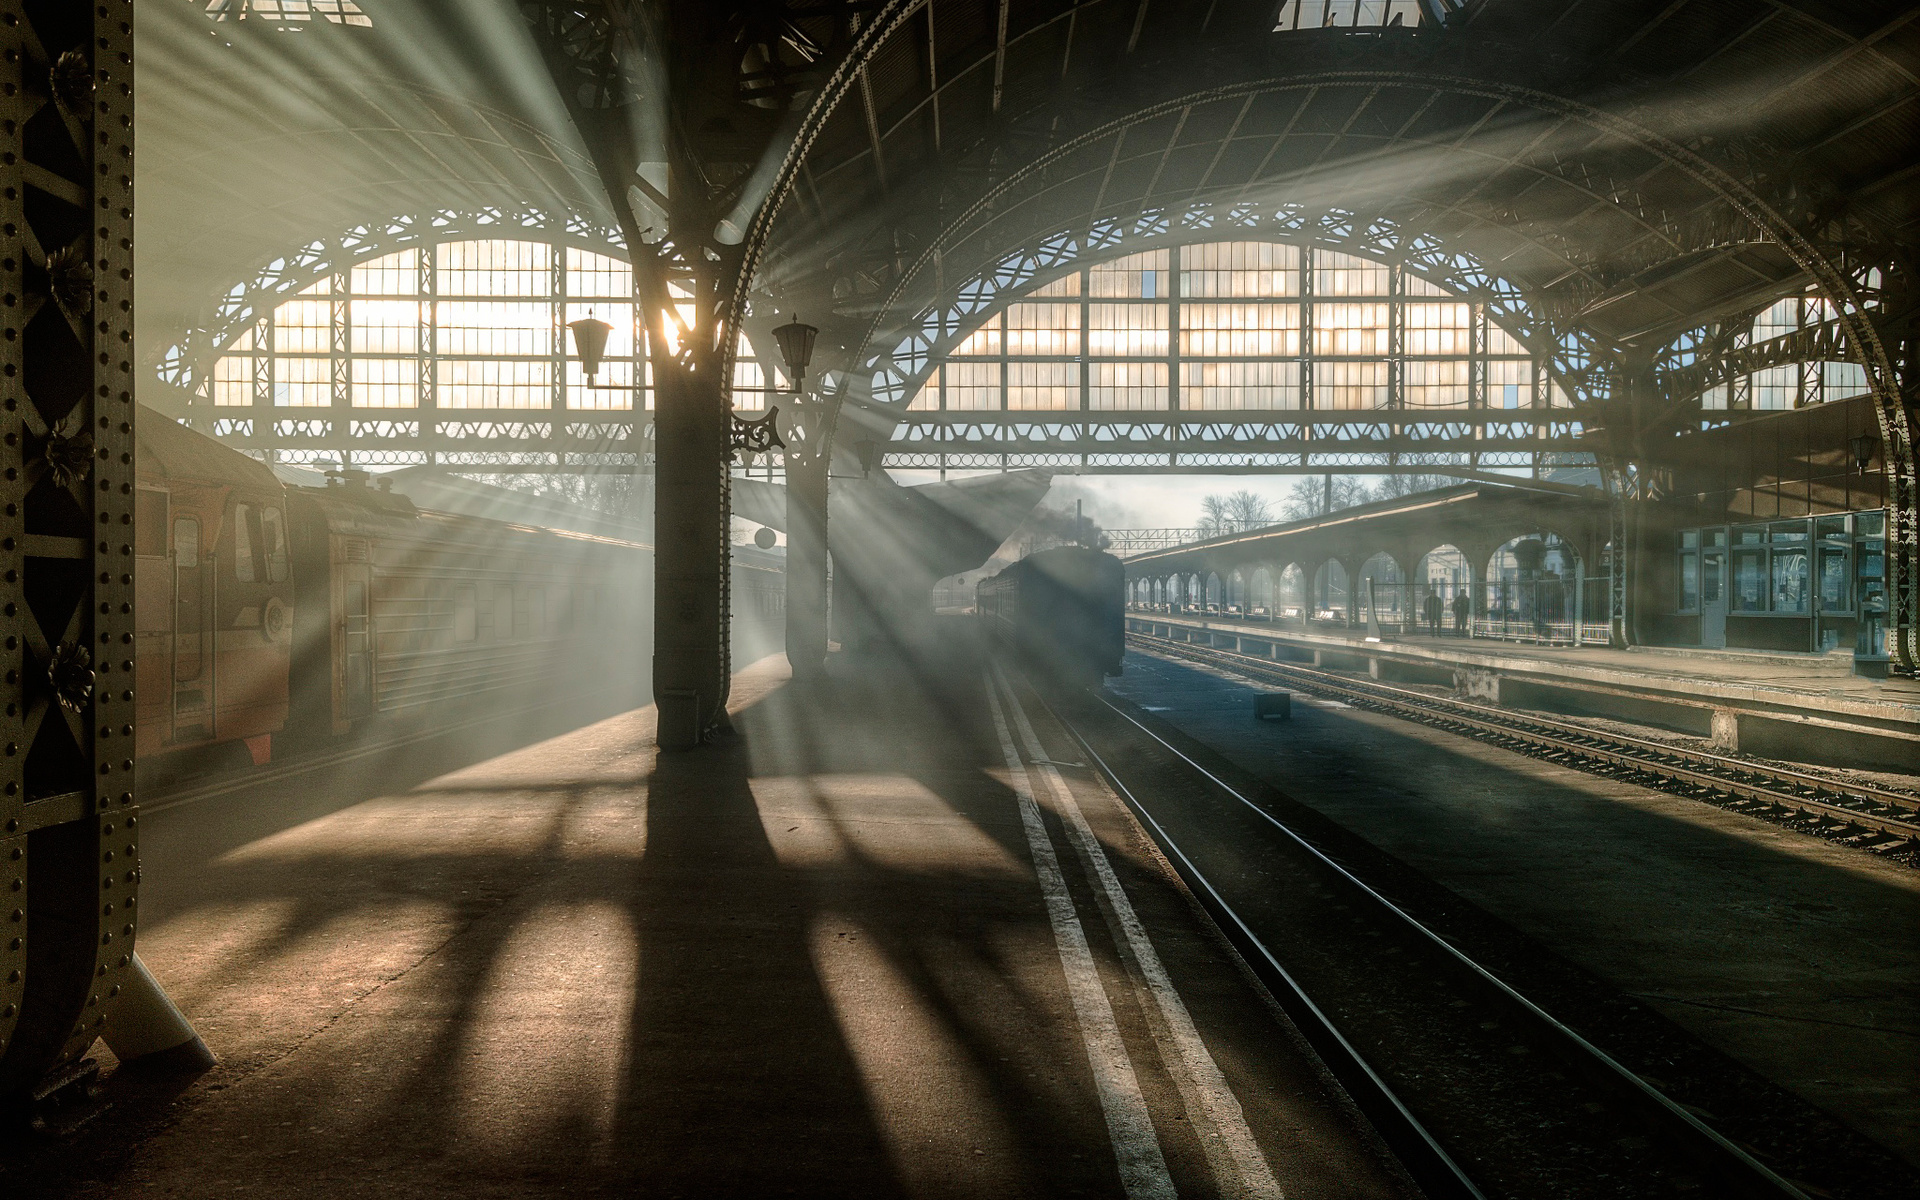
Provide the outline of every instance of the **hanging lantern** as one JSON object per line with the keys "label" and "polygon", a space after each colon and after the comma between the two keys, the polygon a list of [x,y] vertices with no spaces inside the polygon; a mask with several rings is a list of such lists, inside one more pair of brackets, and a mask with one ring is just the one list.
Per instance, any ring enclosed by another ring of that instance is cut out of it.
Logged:
{"label": "hanging lantern", "polygon": [[1849,445],[1856,465],[1861,472],[1865,472],[1871,463],[1878,448],[1878,439],[1870,434],[1863,434],[1849,439]]}
{"label": "hanging lantern", "polygon": [[775,328],[772,332],[786,365],[792,391],[799,392],[807,368],[810,364],[818,328],[803,323],[795,316],[789,323]]}
{"label": "hanging lantern", "polygon": [[573,335],[576,354],[581,362],[585,375],[591,378],[596,375],[601,364],[612,326],[608,323],[589,316],[569,323],[567,327]]}

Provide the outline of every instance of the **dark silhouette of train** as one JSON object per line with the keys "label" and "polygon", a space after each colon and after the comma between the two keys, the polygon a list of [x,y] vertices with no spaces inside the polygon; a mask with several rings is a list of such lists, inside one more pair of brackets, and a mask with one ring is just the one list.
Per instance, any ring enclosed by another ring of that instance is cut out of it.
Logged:
{"label": "dark silhouette of train", "polygon": [[1012,655],[1037,682],[1068,688],[1099,688],[1104,677],[1120,674],[1125,650],[1124,611],[1124,570],[1118,559],[1101,551],[1077,547],[1063,547],[1033,553],[977,584],[975,608],[989,638]]}

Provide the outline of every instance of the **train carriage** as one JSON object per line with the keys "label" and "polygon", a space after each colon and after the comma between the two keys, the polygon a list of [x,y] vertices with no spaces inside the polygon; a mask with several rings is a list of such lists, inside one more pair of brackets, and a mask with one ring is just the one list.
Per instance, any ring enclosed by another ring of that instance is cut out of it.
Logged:
{"label": "train carriage", "polygon": [[[426,510],[360,471],[332,472],[325,486],[304,486],[305,472],[283,479],[273,469],[155,412],[139,422],[135,672],[138,686],[136,755],[146,762],[170,758],[169,773],[244,752],[255,766],[271,760],[277,734],[322,742],[377,724],[429,725],[509,698],[516,706],[628,686],[639,700],[649,673],[652,548],[639,541],[487,516]],[[738,547],[731,562],[739,649],[755,656],[780,647],[784,612],[783,560],[767,551]],[[510,515],[525,496],[496,496],[493,506]]]}
{"label": "train carriage", "polygon": [[154,417],[139,422],[135,583],[136,754],[143,757],[237,742],[246,746],[257,763],[269,757],[272,734],[284,726],[289,710],[289,660],[294,597],[283,487],[268,468],[170,420]]}
{"label": "train carriage", "polygon": [[[326,681],[302,692],[302,724],[343,733],[376,714],[400,720],[426,709],[478,701],[614,668],[600,629],[638,627],[649,586],[647,546],[619,539],[417,509],[407,498],[372,486],[358,472],[346,472],[335,486],[290,490],[299,578],[303,579],[296,676]],[[635,655],[622,674],[635,679],[644,668]]]}
{"label": "train carriage", "polygon": [[1124,569],[1117,559],[1103,552],[1079,547],[1063,547],[1034,553],[981,582],[976,589],[976,609],[990,638],[1013,653],[1041,681],[1072,687],[1099,687],[1104,677],[1120,674],[1125,650],[1124,615]]}

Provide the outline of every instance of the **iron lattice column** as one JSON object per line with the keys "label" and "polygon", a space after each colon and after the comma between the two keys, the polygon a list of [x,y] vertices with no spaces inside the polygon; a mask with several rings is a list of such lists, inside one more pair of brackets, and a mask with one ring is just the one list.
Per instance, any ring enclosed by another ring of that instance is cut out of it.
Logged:
{"label": "iron lattice column", "polygon": [[632,258],[636,309],[642,314],[654,391],[655,590],[653,688],[659,713],[658,742],[665,750],[697,746],[723,719],[727,680],[728,466],[731,417],[727,380],[731,373],[734,334],[730,320],[742,255],[717,239],[718,222],[738,200],[716,181],[739,182],[754,154],[726,167],[704,155],[688,130],[737,130],[728,118],[736,54],[725,48],[724,15],[690,4],[645,7],[622,0],[584,0],[578,3],[529,3],[522,8],[556,87],[591,156]]}
{"label": "iron lattice column", "polygon": [[[785,152],[784,182],[767,177],[762,168],[783,162],[776,147],[803,145],[848,87],[858,5],[719,4],[706,0],[671,0],[643,5],[630,0],[525,0],[521,6],[564,103],[583,139],[633,258],[636,304],[645,316],[655,391],[656,555],[654,691],[659,707],[659,743],[664,750],[690,747],[724,724],[729,671],[729,466],[735,438],[731,401],[731,374],[759,214],[791,184],[792,151]],[[896,0],[888,20],[867,29],[866,49],[901,16]],[[791,118],[811,92],[806,120]]]}
{"label": "iron lattice column", "polygon": [[139,867],[133,785],[134,418],[133,371],[133,2],[26,7],[18,0],[0,0],[6,152],[0,155],[0,398],[6,430],[0,454],[4,515],[0,554],[5,629],[5,705],[0,762],[0,1098],[16,1102],[61,1065],[79,1058],[104,1030],[132,964]]}

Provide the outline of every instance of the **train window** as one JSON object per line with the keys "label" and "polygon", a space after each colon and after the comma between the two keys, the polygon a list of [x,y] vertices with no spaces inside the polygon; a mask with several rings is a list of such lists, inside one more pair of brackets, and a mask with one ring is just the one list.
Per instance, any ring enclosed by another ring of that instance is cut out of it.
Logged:
{"label": "train window", "polygon": [[528,590],[528,632],[533,636],[543,636],[548,632],[546,621],[546,597],[544,588],[535,587]]}
{"label": "train window", "polygon": [[496,585],[493,609],[494,635],[496,639],[504,639],[514,636],[516,623],[513,588],[509,585]]}
{"label": "train window", "polygon": [[235,578],[240,582],[254,582],[256,575],[253,547],[255,542],[250,527],[256,519],[252,507],[244,504],[237,504],[234,509],[233,531],[234,541],[233,565]]}
{"label": "train window", "polygon": [[288,544],[282,511],[275,506],[261,509],[261,522],[267,579],[271,582],[283,582],[287,579],[289,566]]}
{"label": "train window", "polygon": [[458,643],[473,642],[478,638],[478,614],[477,591],[474,587],[455,587],[453,594],[453,609],[452,632],[453,640]]}
{"label": "train window", "polygon": [[571,588],[561,587],[555,590],[551,611],[551,631],[555,633],[564,633],[571,628],[573,621],[573,598]]}
{"label": "train window", "polygon": [[157,557],[165,555],[169,510],[169,496],[167,492],[155,489],[141,488],[136,496],[136,552],[138,556]]}

